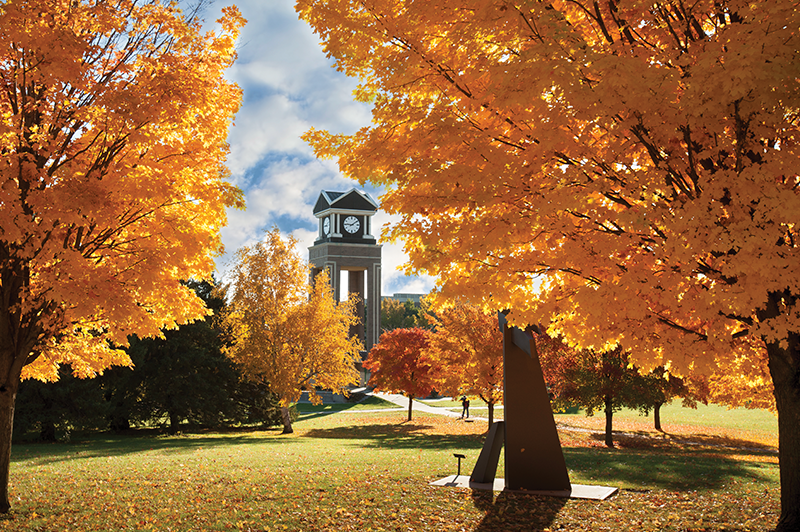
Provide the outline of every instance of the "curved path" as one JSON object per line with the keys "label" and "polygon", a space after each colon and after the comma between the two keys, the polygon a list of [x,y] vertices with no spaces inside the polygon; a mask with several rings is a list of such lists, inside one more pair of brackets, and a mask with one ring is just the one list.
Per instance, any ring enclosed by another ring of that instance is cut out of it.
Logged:
{"label": "curved path", "polygon": [[[460,412],[456,412],[443,407],[432,406],[414,399],[412,407],[412,412],[423,412],[432,414],[443,415],[448,417],[457,418],[461,417]],[[404,408],[407,412],[408,406],[408,398],[400,394],[392,394],[379,392],[375,392],[371,394]],[[487,420],[487,417],[471,416],[467,419],[472,420]]]}

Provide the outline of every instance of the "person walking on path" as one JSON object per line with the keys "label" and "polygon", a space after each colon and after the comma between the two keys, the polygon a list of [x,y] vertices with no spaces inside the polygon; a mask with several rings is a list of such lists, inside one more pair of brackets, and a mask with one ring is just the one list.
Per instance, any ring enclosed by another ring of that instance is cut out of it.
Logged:
{"label": "person walking on path", "polygon": [[466,418],[469,418],[469,406],[470,402],[467,398],[466,396],[462,396],[461,400],[462,408],[462,412],[461,416],[462,420],[465,416],[466,413]]}

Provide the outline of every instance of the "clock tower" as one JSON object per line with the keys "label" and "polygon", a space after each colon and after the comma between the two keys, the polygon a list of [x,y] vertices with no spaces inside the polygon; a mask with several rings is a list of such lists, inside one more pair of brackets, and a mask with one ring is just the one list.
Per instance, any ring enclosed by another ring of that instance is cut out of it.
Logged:
{"label": "clock tower", "polygon": [[319,222],[319,234],[313,246],[309,248],[309,261],[312,266],[312,277],[324,270],[328,271],[334,297],[338,302],[341,294],[340,279],[342,270],[347,272],[347,291],[357,297],[359,301],[357,312],[363,321],[350,332],[362,338],[367,352],[377,343],[380,335],[381,269],[381,248],[372,234],[371,217],[378,211],[378,203],[367,193],[354,188],[347,192],[322,191],[314,207],[313,213]]}

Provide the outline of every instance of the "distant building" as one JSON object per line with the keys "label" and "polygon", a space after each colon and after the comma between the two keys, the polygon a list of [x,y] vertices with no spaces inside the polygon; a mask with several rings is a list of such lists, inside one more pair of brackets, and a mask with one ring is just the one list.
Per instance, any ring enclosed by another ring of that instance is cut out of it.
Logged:
{"label": "distant building", "polygon": [[391,299],[403,303],[410,301],[418,306],[421,304],[421,298],[425,297],[428,294],[402,293],[396,293],[391,296],[382,296],[382,299]]}

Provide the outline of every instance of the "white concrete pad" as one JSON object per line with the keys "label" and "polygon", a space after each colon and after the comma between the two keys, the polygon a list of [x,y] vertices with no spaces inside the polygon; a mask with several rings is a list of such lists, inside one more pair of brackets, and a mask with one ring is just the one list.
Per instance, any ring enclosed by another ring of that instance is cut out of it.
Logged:
{"label": "white concrete pad", "polygon": [[[602,486],[571,484],[571,490],[555,491],[538,490],[534,491],[526,490],[507,490],[513,492],[518,493],[569,498],[600,500],[606,500],[617,492],[618,488]],[[494,484],[470,482],[468,475],[451,475],[442,479],[430,483],[431,485],[447,487],[455,487],[484,490],[505,491],[505,482],[503,478],[495,478]]]}

